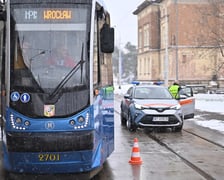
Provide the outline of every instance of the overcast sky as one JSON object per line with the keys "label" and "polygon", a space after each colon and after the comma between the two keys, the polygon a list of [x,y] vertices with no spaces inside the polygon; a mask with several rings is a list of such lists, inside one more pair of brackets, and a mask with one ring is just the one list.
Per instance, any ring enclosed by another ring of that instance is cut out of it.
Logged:
{"label": "overcast sky", "polygon": [[131,42],[132,44],[137,45],[137,16],[132,14],[137,8],[144,0],[104,0],[108,10],[109,10],[111,14],[111,18],[112,26],[115,26],[115,38],[116,43],[121,42],[121,46],[124,46],[127,42]]}

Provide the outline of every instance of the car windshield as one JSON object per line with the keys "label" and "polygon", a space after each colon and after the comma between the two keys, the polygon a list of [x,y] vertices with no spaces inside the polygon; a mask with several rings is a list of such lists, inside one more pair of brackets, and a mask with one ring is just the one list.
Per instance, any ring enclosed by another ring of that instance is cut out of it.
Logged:
{"label": "car windshield", "polygon": [[151,87],[136,87],[134,94],[134,98],[139,99],[172,99],[172,97],[168,90],[166,88],[157,86],[153,87],[149,86]]}

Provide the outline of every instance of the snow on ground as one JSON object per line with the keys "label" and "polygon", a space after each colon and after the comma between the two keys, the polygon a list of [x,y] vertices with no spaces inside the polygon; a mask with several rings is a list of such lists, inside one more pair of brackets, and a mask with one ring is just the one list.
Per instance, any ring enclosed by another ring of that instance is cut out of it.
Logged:
{"label": "snow on ground", "polygon": [[205,127],[219,131],[223,134],[224,134],[224,121],[222,120],[218,120],[213,119],[206,121],[202,121],[198,120],[200,121],[195,121],[196,123],[197,124],[201,126]]}
{"label": "snow on ground", "polygon": [[224,102],[224,94],[195,94],[196,102],[196,109],[199,109],[204,111],[213,112],[222,113],[224,116],[224,106],[223,108]]}
{"label": "snow on ground", "polygon": [[[195,95],[194,95],[196,99],[196,103],[195,105],[196,109],[203,110],[201,111],[216,112],[224,115],[224,94],[197,94]],[[211,119],[207,121],[201,121],[199,120],[195,121],[197,124],[202,126],[205,127],[217,130],[224,134],[224,122],[223,120],[215,119]]]}
{"label": "snow on ground", "polygon": [[[195,94],[194,96],[196,100],[195,103],[195,108],[202,111],[213,112],[219,113],[224,115],[224,94]],[[224,134],[224,121],[219,119],[213,119],[205,121],[195,120],[196,119],[192,120],[197,124],[201,126],[216,130],[217,130]],[[115,86],[115,94],[124,95],[128,89],[131,85],[129,84],[125,85],[121,85],[121,87]]]}

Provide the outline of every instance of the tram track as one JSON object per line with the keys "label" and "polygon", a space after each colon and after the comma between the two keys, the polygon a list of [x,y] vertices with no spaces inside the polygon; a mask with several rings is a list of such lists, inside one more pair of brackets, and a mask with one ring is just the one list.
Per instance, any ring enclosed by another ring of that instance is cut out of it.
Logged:
{"label": "tram track", "polygon": [[[160,138],[160,133],[155,132],[156,133],[145,133],[149,138],[153,140],[160,145],[165,148],[170,152],[174,154],[181,159],[183,163],[184,163],[195,171],[206,179],[209,180],[216,180],[216,178],[214,177],[205,170],[203,170],[203,167],[201,167],[191,161],[190,158],[186,157],[185,156],[181,154],[181,152],[175,150],[175,148],[171,148],[172,144],[170,145],[167,143],[163,141],[163,134]],[[207,138],[190,131],[190,130],[183,129],[182,132],[184,132],[193,136],[200,140],[198,140],[198,143],[201,139],[201,141],[205,141],[208,143],[212,144],[214,146],[214,150],[215,149],[219,148],[224,149],[224,146],[211,140]],[[172,134],[172,132],[167,132],[170,133]],[[183,135],[184,137],[187,135]],[[194,148],[193,146],[192,148]],[[164,133],[161,133],[162,134]]]}
{"label": "tram track", "polygon": [[186,131],[184,132],[191,134],[200,138],[208,142],[217,146],[221,148],[224,148],[224,146],[223,145],[213,141],[207,138],[203,137],[202,136],[190,131],[190,130],[183,129],[182,131]]}
{"label": "tram track", "polygon": [[187,159],[173,149],[167,144],[163,142],[158,138],[155,135],[154,137],[151,133],[147,135],[149,136],[147,137],[149,137],[156,142],[167,149],[170,152],[174,154],[182,160],[182,162],[183,162],[188,166],[198,173],[206,179],[209,180],[213,180],[217,179],[213,177],[205,171]]}

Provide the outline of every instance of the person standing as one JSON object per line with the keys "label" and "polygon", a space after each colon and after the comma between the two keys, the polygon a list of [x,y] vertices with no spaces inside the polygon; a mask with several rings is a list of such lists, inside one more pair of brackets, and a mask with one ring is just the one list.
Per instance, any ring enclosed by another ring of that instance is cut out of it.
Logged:
{"label": "person standing", "polygon": [[66,48],[63,46],[59,46],[54,52],[53,56],[48,60],[48,64],[50,65],[54,65],[68,67],[74,67],[76,63],[75,62],[72,57],[68,55],[68,53],[67,48]]}
{"label": "person standing", "polygon": [[179,98],[179,92],[181,88],[178,81],[176,81],[172,84],[174,85],[172,85],[168,88],[170,92],[174,99],[175,97],[175,99]]}

